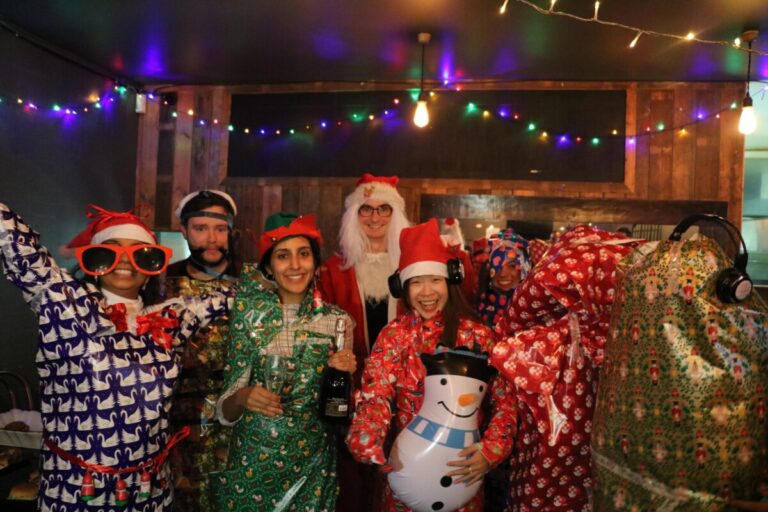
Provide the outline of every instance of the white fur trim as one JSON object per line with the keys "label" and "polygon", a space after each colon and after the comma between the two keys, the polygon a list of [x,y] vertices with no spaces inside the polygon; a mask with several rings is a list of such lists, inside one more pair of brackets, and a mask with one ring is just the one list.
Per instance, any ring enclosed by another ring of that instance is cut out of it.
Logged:
{"label": "white fur trim", "polygon": [[367,200],[374,200],[386,202],[394,208],[405,211],[405,203],[403,198],[399,193],[396,188],[382,182],[370,182],[364,184],[358,185],[355,190],[345,198],[345,209],[355,206],[355,211]]}
{"label": "white fur trim", "polygon": [[113,226],[104,229],[93,236],[90,243],[93,244],[99,244],[106,240],[113,239],[125,239],[134,240],[150,244],[155,244],[156,240],[152,234],[142,227],[136,224],[127,223]]}
{"label": "white fur trim", "polygon": [[403,284],[410,278],[428,275],[434,275],[448,278],[447,264],[435,261],[419,261],[408,266],[400,272],[400,279]]}

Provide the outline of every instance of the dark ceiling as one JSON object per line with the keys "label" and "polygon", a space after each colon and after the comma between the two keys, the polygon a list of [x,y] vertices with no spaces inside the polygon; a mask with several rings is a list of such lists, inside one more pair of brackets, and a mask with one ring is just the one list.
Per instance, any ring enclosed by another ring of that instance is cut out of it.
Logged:
{"label": "dark ceiling", "polygon": [[[498,13],[502,0],[191,0],[166,1],[44,0],[0,0],[0,21],[122,77],[143,84],[256,84],[325,81],[366,81],[395,82],[418,79],[420,49],[415,34],[429,30],[434,38],[427,48],[427,80],[549,80],[608,81],[639,80],[708,81],[743,80],[746,70],[746,54],[729,47],[643,36],[633,50],[627,47],[635,33],[626,29],[576,21],[565,17],[541,14],[518,0],[510,0],[505,16]],[[768,5],[767,0],[602,0],[598,18],[643,29],[684,35],[691,29],[699,38],[732,41],[748,23],[765,27],[765,34],[753,48],[768,51]],[[594,0],[558,0],[555,9],[590,18],[594,11]],[[768,57],[758,57],[753,65],[755,79],[768,79]],[[550,0],[530,0],[538,6],[548,8]]]}

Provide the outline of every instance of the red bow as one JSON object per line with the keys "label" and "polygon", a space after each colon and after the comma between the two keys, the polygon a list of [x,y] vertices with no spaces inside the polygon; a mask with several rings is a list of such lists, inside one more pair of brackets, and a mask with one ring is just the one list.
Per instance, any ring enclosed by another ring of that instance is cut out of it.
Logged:
{"label": "red bow", "polygon": [[[172,329],[179,325],[176,313],[172,310],[159,310],[149,314],[143,315],[137,317],[137,334],[141,335],[150,332],[154,342],[167,350],[172,349],[173,337],[164,329]],[[163,316],[165,312],[169,316]]]}
{"label": "red bow", "polygon": [[106,310],[110,320],[115,326],[116,331],[127,331],[128,329],[126,318],[126,305],[122,303],[118,303],[108,307]]}
{"label": "red bow", "polygon": [[[139,316],[136,318],[137,326],[137,330],[136,334],[141,335],[149,332],[154,342],[160,346],[167,350],[171,349],[173,342],[173,337],[164,329],[171,329],[178,326],[178,319],[174,310],[159,310],[149,314]],[[107,308],[107,311],[110,321],[114,324],[117,331],[127,331],[128,329],[126,318],[126,306],[120,302]]]}

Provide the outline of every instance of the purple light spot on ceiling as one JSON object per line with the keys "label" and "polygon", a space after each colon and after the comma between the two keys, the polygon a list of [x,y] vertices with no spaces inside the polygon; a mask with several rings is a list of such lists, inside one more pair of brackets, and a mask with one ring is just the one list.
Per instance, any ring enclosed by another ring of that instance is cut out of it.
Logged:
{"label": "purple light spot on ceiling", "polygon": [[517,68],[516,62],[511,48],[506,47],[500,49],[495,56],[493,64],[493,73],[497,75],[512,72]]}
{"label": "purple light spot on ceiling", "polygon": [[690,71],[693,76],[706,77],[714,75],[720,71],[720,67],[713,57],[711,53],[698,48],[697,48]]}
{"label": "purple light spot on ceiling", "polygon": [[165,67],[162,62],[162,53],[159,46],[155,44],[152,44],[145,49],[141,68],[143,74],[150,75],[162,74],[165,70]]}
{"label": "purple light spot on ceiling", "polygon": [[345,58],[347,55],[347,46],[338,35],[329,31],[315,33],[312,37],[316,55],[329,60],[339,60]]}

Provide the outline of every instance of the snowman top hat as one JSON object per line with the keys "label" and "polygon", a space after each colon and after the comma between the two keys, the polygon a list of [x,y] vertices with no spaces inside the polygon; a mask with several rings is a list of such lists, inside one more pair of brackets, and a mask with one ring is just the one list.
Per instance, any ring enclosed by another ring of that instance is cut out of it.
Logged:
{"label": "snowman top hat", "polygon": [[435,375],[455,375],[468,377],[487,382],[497,373],[496,369],[488,364],[488,358],[487,354],[479,354],[465,348],[461,347],[456,349],[451,349],[431,354],[421,354],[421,359],[425,366],[428,376]]}

